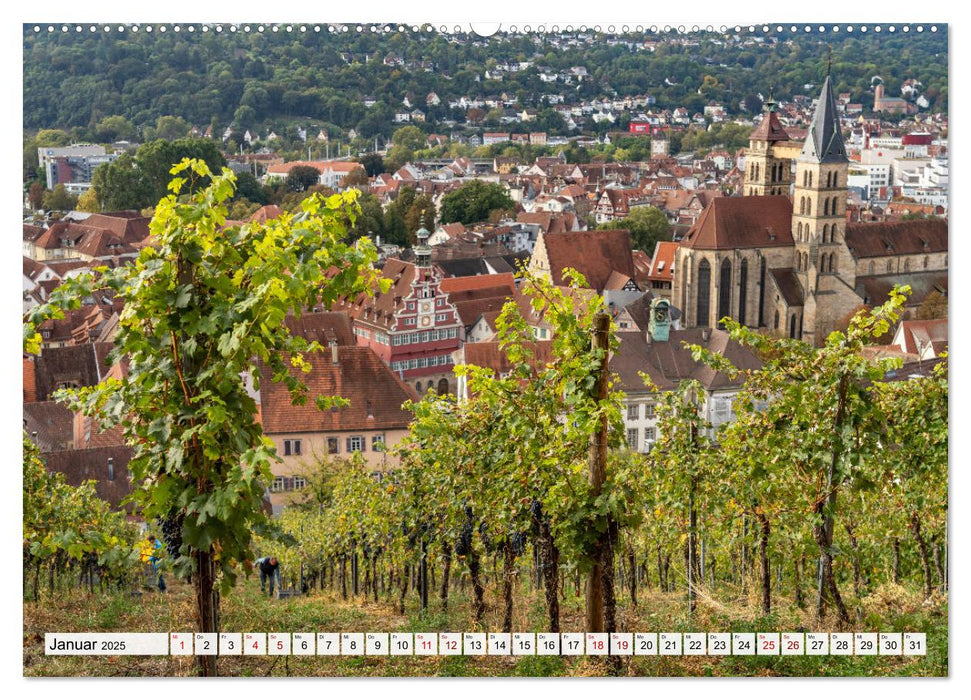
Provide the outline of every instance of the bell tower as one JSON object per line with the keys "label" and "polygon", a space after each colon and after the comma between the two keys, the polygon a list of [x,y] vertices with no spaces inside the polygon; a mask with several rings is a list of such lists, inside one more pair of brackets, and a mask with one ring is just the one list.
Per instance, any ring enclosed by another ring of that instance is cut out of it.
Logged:
{"label": "bell tower", "polygon": [[815,320],[815,296],[820,275],[837,274],[838,251],[845,232],[848,160],[841,133],[832,84],[827,74],[802,151],[796,161],[795,188],[793,202],[792,235],[795,242],[795,270],[803,289],[806,302],[803,320],[803,340],[814,342],[813,332]]}
{"label": "bell tower", "polygon": [[790,183],[790,160],[775,153],[775,144],[788,141],[789,137],[777,118],[775,111],[775,103],[770,95],[764,106],[765,112],[761,123],[750,135],[749,147],[746,152],[745,181],[743,191],[746,196],[777,195],[788,195]]}

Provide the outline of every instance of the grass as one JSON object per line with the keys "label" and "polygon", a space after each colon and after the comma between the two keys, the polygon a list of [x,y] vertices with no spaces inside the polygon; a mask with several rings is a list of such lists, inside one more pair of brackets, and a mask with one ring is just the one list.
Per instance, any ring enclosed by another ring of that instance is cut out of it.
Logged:
{"label": "grass", "polygon": [[[623,657],[619,668],[612,668],[604,658],[547,656],[331,657],[221,657],[218,663],[220,676],[386,676],[523,676],[530,677],[619,675],[630,676],[946,676],[948,672],[947,601],[942,595],[927,601],[901,587],[884,586],[862,599],[852,601],[858,622],[849,630],[926,632],[929,652],[923,657],[856,656],[796,657],[735,656]],[[190,676],[197,672],[193,657],[98,656],[94,657],[44,656],[44,632],[114,631],[151,632],[191,631],[194,603],[192,587],[174,580],[166,594],[146,592],[139,596],[121,592],[107,594],[63,593],[24,604],[23,660],[25,676]],[[468,601],[462,593],[453,593],[444,612],[435,596],[426,614],[419,613],[414,595],[409,594],[405,616],[397,614],[392,600],[344,601],[331,592],[276,601],[260,595],[258,582],[249,578],[222,600],[221,630],[244,632],[360,632],[475,631]],[[686,616],[683,595],[641,590],[636,611],[621,597],[618,608],[619,629],[634,631],[835,631],[835,624],[816,625],[808,613],[785,600],[778,600],[772,616],[760,618],[755,602],[728,591],[702,597],[693,617]],[[525,589],[517,593],[513,628],[518,631],[545,631],[547,627],[542,597]],[[561,630],[583,631],[583,601],[569,587],[561,605]],[[502,610],[497,589],[487,590],[487,610],[482,632],[501,629]]]}

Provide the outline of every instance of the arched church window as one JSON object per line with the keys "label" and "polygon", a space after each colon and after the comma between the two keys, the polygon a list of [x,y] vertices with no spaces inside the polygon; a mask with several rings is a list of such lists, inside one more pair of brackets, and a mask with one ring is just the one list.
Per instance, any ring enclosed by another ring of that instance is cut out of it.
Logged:
{"label": "arched church window", "polygon": [[747,288],[748,264],[747,259],[743,259],[740,264],[739,287],[739,307],[738,320],[742,325],[746,324]]}
{"label": "arched church window", "polygon": [[711,271],[710,265],[705,258],[698,264],[697,285],[697,303],[696,326],[709,326]]}
{"label": "arched church window", "polygon": [[719,327],[721,327],[720,319],[731,316],[731,294],[732,266],[730,260],[725,258],[720,267],[718,311]]}

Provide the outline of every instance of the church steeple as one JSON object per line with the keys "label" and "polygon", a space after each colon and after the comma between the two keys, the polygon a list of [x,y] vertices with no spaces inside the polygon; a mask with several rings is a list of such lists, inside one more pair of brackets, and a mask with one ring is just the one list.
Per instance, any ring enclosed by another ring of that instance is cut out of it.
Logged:
{"label": "church steeple", "polygon": [[847,163],[846,151],[840,129],[836,103],[829,74],[825,79],[818,103],[799,159],[804,162],[821,163]]}
{"label": "church steeple", "polygon": [[[842,135],[830,78],[827,74],[802,151],[796,162],[796,173],[793,203],[792,233],[795,244],[794,271],[803,289],[805,303],[803,316],[804,328],[809,329],[815,328],[816,293],[819,288],[821,276],[838,274],[839,270],[851,264],[851,260],[840,261],[843,237],[845,233],[848,161]],[[804,330],[803,341],[816,342],[814,331]]]}

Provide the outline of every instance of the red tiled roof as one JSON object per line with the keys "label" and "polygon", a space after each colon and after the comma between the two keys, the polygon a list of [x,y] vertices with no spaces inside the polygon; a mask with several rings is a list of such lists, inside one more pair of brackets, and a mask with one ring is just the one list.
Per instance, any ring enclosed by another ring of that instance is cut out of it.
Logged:
{"label": "red tiled roof", "polygon": [[450,300],[456,301],[451,295],[456,292],[461,292],[481,290],[487,290],[494,293],[489,296],[497,296],[501,293],[516,294],[515,276],[511,273],[498,273],[500,274],[457,277],[451,277],[443,279],[440,287],[443,292],[450,294]]}
{"label": "red tiled roof", "polygon": [[252,214],[248,219],[249,222],[256,222],[265,224],[267,221],[275,219],[282,215],[285,212],[281,208],[275,205],[265,205]]}
{"label": "red tiled roof", "polygon": [[714,197],[680,243],[687,248],[722,250],[740,248],[758,248],[794,245],[791,230],[792,202],[787,196],[749,196],[745,197]]}
{"label": "red tiled roof", "polygon": [[620,347],[610,360],[610,371],[618,375],[622,389],[630,393],[649,391],[640,376],[640,372],[647,374],[660,391],[674,390],[683,379],[696,379],[708,390],[726,388],[740,385],[741,380],[732,380],[726,374],[715,371],[703,363],[695,361],[684,343],[699,345],[727,358],[735,366],[744,370],[760,368],[761,363],[750,351],[731,339],[726,331],[695,328],[680,331],[672,330],[666,342],[648,342],[644,332],[619,332]]}
{"label": "red tiled roof", "polygon": [[750,140],[756,140],[772,142],[785,141],[790,138],[780,123],[774,111],[769,111],[763,115],[762,121],[750,136]]}
{"label": "red tiled roof", "polygon": [[948,340],[948,319],[935,319],[931,320],[914,320],[901,322],[897,335],[904,341],[904,348],[907,353],[919,354],[921,349],[918,345],[918,340],[921,345],[932,344],[946,344]]}
{"label": "red tiled roof", "polygon": [[648,278],[652,280],[663,281],[673,281],[674,277],[674,267],[677,250],[679,246],[678,242],[659,241],[656,245],[649,273]]}
{"label": "red tiled roof", "polygon": [[[513,365],[509,361],[506,353],[500,347],[500,343],[495,341],[464,344],[465,364],[491,369],[500,374],[508,373],[513,369]],[[532,364],[534,368],[547,364],[552,360],[552,341],[536,341],[526,345],[533,351],[533,359]]]}
{"label": "red tiled roof", "polygon": [[948,221],[940,219],[919,219],[911,221],[888,223],[867,223],[847,224],[846,229],[845,241],[852,255],[857,259],[873,257],[937,253],[948,251]]}
{"label": "red tiled roof", "polygon": [[[111,504],[113,508],[119,508],[123,499],[129,495],[131,488],[127,467],[132,455],[131,447],[123,446],[110,446],[87,449],[78,449],[53,452],[42,455],[48,471],[64,473],[67,484],[77,487],[87,480],[94,480],[97,495]],[[113,464],[113,479],[108,479],[108,461],[110,457]],[[124,508],[130,513],[134,507],[128,503]]]}
{"label": "red tiled roof", "polygon": [[793,268],[772,268],[770,273],[788,306],[802,306],[804,302],[804,297],[802,288],[797,278]]}
{"label": "red tiled roof", "polygon": [[[312,368],[309,374],[301,374],[300,379],[308,385],[308,402],[302,406],[293,406],[286,385],[272,382],[267,375],[261,384],[261,408],[264,431],[268,434],[315,432],[342,432],[362,430],[406,429],[412,419],[411,413],[401,408],[405,401],[416,398],[414,391],[407,387],[369,347],[336,347],[338,363],[333,364],[331,351],[305,356]],[[319,411],[314,402],[315,396],[339,396],[350,400],[350,406],[335,410]]]}
{"label": "red tiled roof", "polygon": [[569,266],[582,273],[591,289],[602,291],[615,270],[631,279],[635,276],[629,230],[613,229],[552,234],[543,237],[549,261],[553,282],[557,285],[564,285],[563,270]]}

